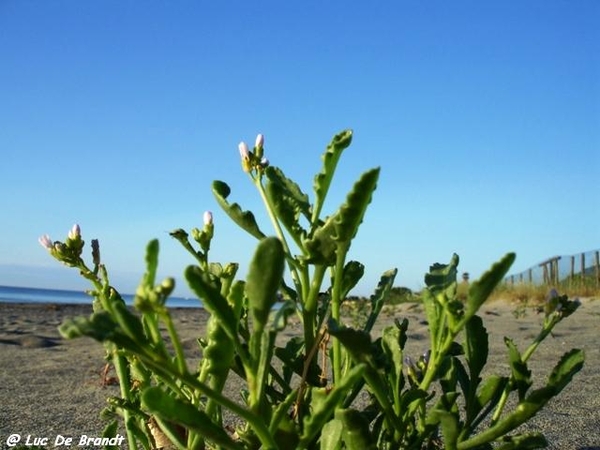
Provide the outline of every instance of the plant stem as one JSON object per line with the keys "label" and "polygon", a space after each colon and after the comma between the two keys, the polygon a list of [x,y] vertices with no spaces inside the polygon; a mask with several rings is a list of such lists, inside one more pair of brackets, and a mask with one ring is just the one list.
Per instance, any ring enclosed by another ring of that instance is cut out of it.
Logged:
{"label": "plant stem", "polygon": [[[130,400],[131,387],[130,383],[128,367],[128,363],[125,357],[117,353],[116,348],[112,348],[113,356],[113,362],[120,386],[121,397],[129,402]],[[138,448],[137,446],[135,435],[129,425],[131,416],[128,408],[123,408],[123,417],[126,427],[126,431],[128,442],[128,447],[132,449]],[[109,347],[115,347],[112,343]]]}
{"label": "plant stem", "polygon": [[[551,321],[544,326],[538,335],[523,354],[521,359],[525,364],[537,349],[539,345],[547,336],[560,319],[553,318]],[[496,424],[500,418],[512,389],[514,382],[512,375],[503,391],[497,406],[491,419],[491,424],[492,426]]]}
{"label": "plant stem", "polygon": [[[341,249],[339,245],[336,254],[336,260],[334,278],[334,282],[332,287],[331,300],[331,315],[333,320],[339,323],[340,319],[340,311],[342,299],[340,298],[343,279],[343,273],[345,257],[347,252],[347,248]],[[334,338],[332,345],[332,351],[333,357],[332,366],[334,383],[339,383],[342,378],[342,350],[340,341],[338,339]]]}
{"label": "plant stem", "polygon": [[275,229],[277,236],[280,240],[283,246],[287,261],[290,269],[291,275],[297,291],[301,297],[302,287],[297,270],[297,265],[292,255],[286,239],[278,219],[277,219],[270,201],[264,189],[262,182],[261,177],[252,178],[259,192],[271,221]]}
{"label": "plant stem", "polygon": [[[316,314],[320,289],[322,285],[323,279],[326,272],[326,266],[320,265],[315,267],[310,287],[308,290],[308,296],[304,299],[303,310],[304,333],[305,347],[307,356],[314,344],[316,337],[315,325],[316,319]],[[305,282],[308,284],[308,276]],[[307,360],[305,363],[310,364]]]}
{"label": "plant stem", "polygon": [[174,349],[176,357],[177,365],[178,369],[181,374],[185,374],[188,370],[186,364],[185,357],[182,346],[170,314],[166,308],[161,315],[166,326]]}

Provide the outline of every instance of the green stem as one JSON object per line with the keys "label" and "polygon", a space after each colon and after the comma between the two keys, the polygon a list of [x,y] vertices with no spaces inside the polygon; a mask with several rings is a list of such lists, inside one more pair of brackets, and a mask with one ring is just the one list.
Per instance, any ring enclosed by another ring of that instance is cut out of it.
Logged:
{"label": "green stem", "polygon": [[161,314],[162,318],[165,323],[175,352],[177,364],[178,369],[181,374],[186,374],[188,371],[186,364],[185,356],[183,350],[179,337],[176,330],[171,316],[166,307],[163,314]]}
{"label": "green stem", "polygon": [[185,239],[177,237],[175,237],[181,244],[198,262],[200,266],[204,269],[206,269],[207,264],[206,263],[206,256],[202,257],[198,253],[193,247],[188,240],[186,235]]}
{"label": "green stem", "polygon": [[420,390],[427,391],[434,380],[442,364],[443,360],[449,349],[452,343],[454,338],[452,334],[448,334],[445,341],[438,349],[437,353],[432,352],[430,356],[430,360],[427,366],[427,369],[423,378],[423,379],[419,385]]}
{"label": "green stem", "polygon": [[505,435],[530,419],[537,411],[537,409],[524,414],[517,418],[514,416],[497,424],[492,425],[479,434],[467,440],[457,444],[457,449],[464,450],[475,448],[479,448],[485,444],[493,441]]}
{"label": "green stem", "polygon": [[[315,324],[316,322],[316,314],[318,303],[319,294],[327,267],[322,265],[315,266],[315,268],[308,292],[308,296],[304,299],[303,314],[303,322],[305,346],[307,356],[313,346],[316,338]],[[308,277],[306,277],[305,283],[308,283]],[[306,361],[307,365],[310,362]]]}
{"label": "green stem", "polygon": [[187,398],[181,390],[181,386],[173,380],[176,379],[193,390],[197,391],[214,401],[246,421],[250,425],[265,448],[273,449],[278,448],[266,425],[261,419],[261,417],[256,415],[251,411],[246,409],[242,406],[198,380],[188,373],[181,375],[174,373],[173,366],[167,361],[155,359],[152,353],[146,352],[135,354],[167,385],[183,398]]}
{"label": "green stem", "polygon": [[[131,390],[128,367],[128,363],[125,357],[116,353],[116,348],[113,348],[113,362],[120,386],[120,393],[122,398],[129,402],[131,400],[130,396]],[[128,448],[135,449],[137,446],[135,435],[129,426],[131,414],[127,408],[123,408],[123,417],[126,427],[126,431],[128,442]],[[114,347],[112,344],[110,347]]]}
{"label": "green stem", "polygon": [[[109,354],[112,354],[112,360],[119,383],[121,397],[127,401],[130,401],[131,387],[128,367],[129,367],[127,359],[123,356],[117,353],[115,345],[107,342],[104,346]],[[81,261],[77,268],[91,282],[98,294],[102,308],[112,314],[112,306],[109,300],[105,287],[110,289],[107,272],[104,266],[100,266],[101,270],[102,278],[98,277],[95,272],[90,271],[88,267]],[[124,408],[123,413],[124,422],[126,426],[126,431],[129,448],[137,448],[137,444],[135,436],[132,429],[126,424],[129,424],[131,415],[128,409]],[[102,282],[103,278],[105,282],[105,286]]]}
{"label": "green stem", "polygon": [[[539,334],[522,355],[522,359],[523,363],[526,363],[536,350],[540,344],[547,336],[560,319],[553,319],[549,323],[544,326]],[[492,417],[490,422],[492,426],[496,424],[500,418],[509,396],[512,391],[514,382],[512,374],[503,391],[500,399]]]}
{"label": "green stem", "polygon": [[[331,300],[331,315],[333,320],[339,323],[340,319],[340,312],[342,299],[340,298],[343,278],[343,271],[347,248],[341,249],[343,248],[338,247],[336,257],[336,261],[334,277],[334,282],[332,287]],[[338,383],[342,378],[342,349],[340,341],[338,339],[334,339],[332,345],[332,367],[334,383]]]}
{"label": "green stem", "polygon": [[299,295],[302,293],[300,279],[297,269],[297,264],[292,255],[284,233],[278,220],[274,212],[274,209],[265,191],[260,177],[254,178],[253,176],[253,180],[259,192],[271,221],[278,237],[282,243],[291,274],[291,276]]}

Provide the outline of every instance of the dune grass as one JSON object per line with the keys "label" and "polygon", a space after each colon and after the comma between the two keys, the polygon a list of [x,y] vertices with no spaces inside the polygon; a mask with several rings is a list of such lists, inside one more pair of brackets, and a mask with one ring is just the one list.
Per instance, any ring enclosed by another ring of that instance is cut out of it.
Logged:
{"label": "dune grass", "polygon": [[503,300],[521,304],[539,305],[545,301],[551,289],[556,289],[562,295],[566,295],[570,298],[578,298],[582,297],[589,298],[600,298],[600,283],[590,277],[583,279],[567,280],[560,282],[557,286],[544,284],[540,285],[529,283],[519,283],[515,284],[505,283],[498,286],[492,294],[489,301],[499,300]]}

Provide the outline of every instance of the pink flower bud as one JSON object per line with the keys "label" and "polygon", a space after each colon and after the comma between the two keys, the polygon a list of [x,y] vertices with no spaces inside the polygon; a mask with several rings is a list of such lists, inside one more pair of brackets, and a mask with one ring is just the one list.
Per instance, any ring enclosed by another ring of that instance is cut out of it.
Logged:
{"label": "pink flower bud", "polygon": [[45,234],[46,235],[41,236],[38,240],[41,245],[48,250],[49,250],[53,249],[54,245],[53,241],[50,239],[49,235]]}
{"label": "pink flower bud", "polygon": [[209,225],[213,224],[213,216],[211,211],[205,211],[203,216],[203,220],[205,225]]}
{"label": "pink flower bud", "polygon": [[80,227],[78,224],[74,224],[71,230],[69,231],[68,236],[69,239],[73,240],[77,239],[81,237],[80,231]]}
{"label": "pink flower bud", "polygon": [[252,171],[251,159],[250,155],[251,155],[247,145],[245,142],[240,142],[239,146],[239,150],[241,158],[242,167],[244,171],[244,172],[249,173]]}
{"label": "pink flower bud", "polygon": [[239,148],[240,156],[241,156],[243,160],[248,160],[250,155],[249,149],[246,143],[244,142],[240,142],[238,148]]}
{"label": "pink flower bud", "polygon": [[264,145],[264,135],[262,134],[258,134],[256,138],[255,145],[256,148],[262,148]]}

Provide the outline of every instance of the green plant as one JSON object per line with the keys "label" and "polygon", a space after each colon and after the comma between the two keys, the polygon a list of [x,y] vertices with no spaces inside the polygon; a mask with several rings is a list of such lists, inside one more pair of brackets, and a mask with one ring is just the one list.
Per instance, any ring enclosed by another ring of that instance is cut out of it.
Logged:
{"label": "green plant", "polygon": [[[236,279],[237,263],[221,264],[208,259],[215,230],[211,213],[205,214],[203,229],[171,232],[196,261],[185,270],[185,278],[210,315],[207,334],[198,340],[203,356],[197,369],[189,369],[166,302],[175,285],[171,278],[157,283],[158,241],[151,241],[147,247],[145,275],[135,295],[133,311],[126,306],[118,292],[110,285],[107,270],[100,261],[98,241],[92,241],[92,267],[88,266],[81,257],[84,244],[78,226],[73,227],[64,243],[43,236],[40,241],[57,260],[76,268],[93,284],[94,314],[68,320],[59,329],[68,338],[87,336],[103,342],[116,370],[121,389],[120,398],[111,398],[108,416],[120,415],[126,428],[129,448],[171,447],[185,449],[221,448],[228,449],[420,449],[424,448],[485,449],[498,442],[502,449],[543,447],[546,441],[541,434],[510,434],[563,389],[584,363],[581,350],[568,351],[559,361],[544,387],[531,391],[532,380],[527,361],[557,323],[574,312],[579,304],[564,297],[553,298],[546,308],[546,319],[539,335],[523,354],[506,338],[511,374],[480,377],[488,357],[487,333],[477,311],[509,269],[516,255],[508,253],[478,280],[470,284],[465,301],[457,299],[457,255],[447,264],[434,264],[425,278],[426,287],[420,295],[429,325],[431,349],[416,362],[403,357],[409,324],[406,318],[385,329],[380,337],[370,335],[395,280],[396,269],[385,272],[369,301],[368,315],[349,327],[341,325],[341,305],[365,272],[362,264],[346,258],[378,181],[379,168],[367,171],[359,178],[340,207],[328,216],[323,215],[325,200],[343,151],[350,145],[352,133],[347,130],[335,136],[323,155],[323,167],[314,180],[312,202],[299,186],[264,158],[264,141],[260,134],[252,151],[240,143],[241,164],[265,205],[276,235],[268,238],[252,213],[229,201],[230,186],[218,180],[211,187],[218,203],[233,221],[259,241],[245,281]],[[276,338],[295,314],[302,322],[302,335],[277,347]],[[243,386],[243,402],[224,396],[223,388],[230,377],[239,377]],[[233,432],[223,417],[225,408],[242,422]],[[116,418],[107,425],[105,436],[114,436],[118,425]],[[516,406],[505,412],[509,396],[516,396]],[[357,401],[362,392],[368,401]]]}
{"label": "green plant", "polygon": [[420,302],[419,296],[410,289],[406,287],[402,287],[396,286],[391,289],[386,300],[386,304],[391,305],[396,305],[404,303],[413,303]]}

